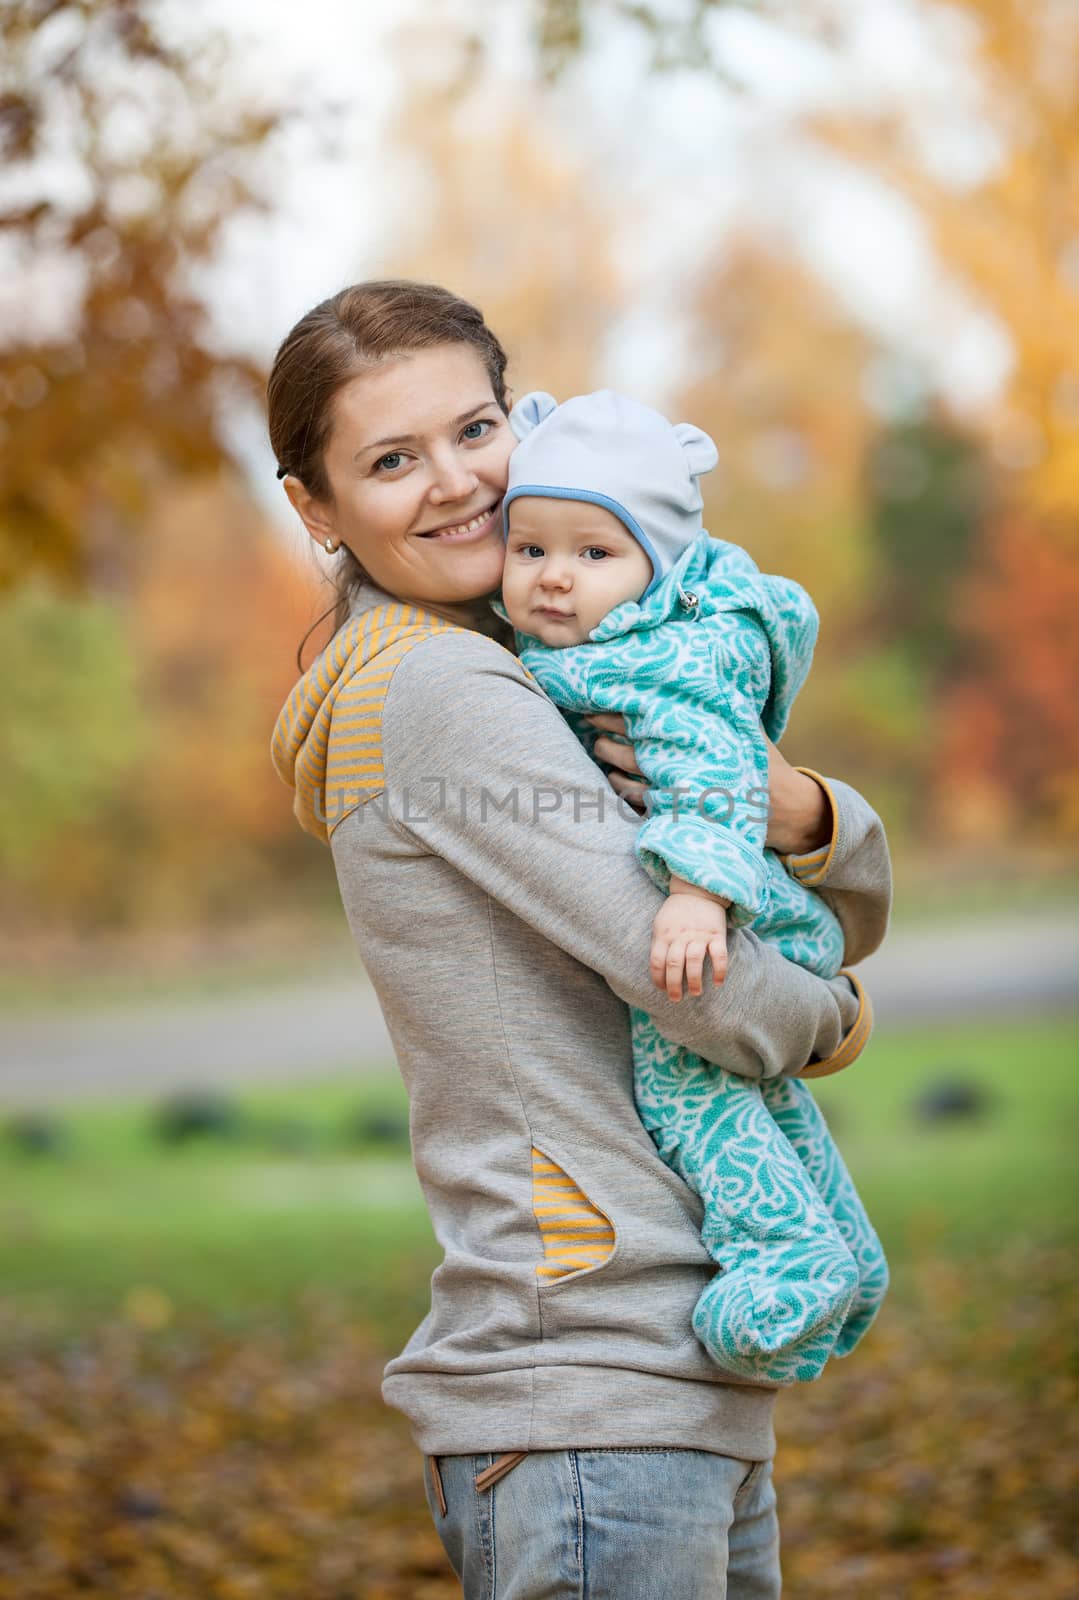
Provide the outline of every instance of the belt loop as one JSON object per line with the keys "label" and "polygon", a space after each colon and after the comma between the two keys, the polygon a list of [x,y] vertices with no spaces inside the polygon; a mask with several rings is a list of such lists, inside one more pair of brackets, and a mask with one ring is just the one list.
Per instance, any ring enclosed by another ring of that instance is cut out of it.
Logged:
{"label": "belt loop", "polygon": [[429,1455],[428,1460],[430,1468],[432,1481],[441,1516],[445,1517],[448,1511],[443,1484],[437,1458]]}

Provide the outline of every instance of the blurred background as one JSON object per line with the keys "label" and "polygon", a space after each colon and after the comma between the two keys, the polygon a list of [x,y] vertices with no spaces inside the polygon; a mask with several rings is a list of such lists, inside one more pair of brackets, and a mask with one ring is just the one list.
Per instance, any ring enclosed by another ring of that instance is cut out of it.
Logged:
{"label": "blurred background", "polygon": [[378,1397],[379,1369],[423,1313],[435,1250],[408,1161],[407,1106],[340,909],[329,852],[298,829],[267,752],[303,634],[334,599],[322,559],[288,510],[263,433],[263,384],[276,344],[310,305],[360,276],[411,276],[442,282],[479,303],[508,348],[515,391],[624,388],[716,437],[721,466],[706,483],[708,527],[810,588],[822,616],[820,647],[783,750],[861,787],[887,821],[898,874],[894,929],[866,970],[880,1022],[869,1054],[819,1093],[895,1266],[893,1297],[865,1347],[811,1388],[781,1398],[778,1470],[788,1587],[801,1597],[1074,1595],[1076,1127],[1079,1090],[1079,12],[1072,0],[494,0],[483,11],[438,0],[215,0],[0,0],[0,656],[10,688],[0,699],[0,1347],[0,1597],[446,1597],[456,1592],[422,1502],[418,1457]]}

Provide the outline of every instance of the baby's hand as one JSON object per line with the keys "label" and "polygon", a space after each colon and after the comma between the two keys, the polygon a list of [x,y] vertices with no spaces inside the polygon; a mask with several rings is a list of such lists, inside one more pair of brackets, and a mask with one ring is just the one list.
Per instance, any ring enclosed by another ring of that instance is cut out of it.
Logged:
{"label": "baby's hand", "polygon": [[665,989],[670,999],[677,1002],[683,998],[683,974],[691,996],[701,996],[705,955],[711,958],[714,982],[717,986],[725,980],[728,962],[726,938],[726,907],[711,895],[687,887],[687,891],[674,888],[654,919],[650,964],[650,973],[655,986]]}

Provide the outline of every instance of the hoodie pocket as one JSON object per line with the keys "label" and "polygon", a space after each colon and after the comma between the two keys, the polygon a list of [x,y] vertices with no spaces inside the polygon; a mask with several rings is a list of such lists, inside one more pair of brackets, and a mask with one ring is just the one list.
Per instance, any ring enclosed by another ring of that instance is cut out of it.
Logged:
{"label": "hoodie pocket", "polygon": [[610,1218],[596,1207],[571,1176],[540,1149],[532,1147],[533,1208],[545,1257],[535,1270],[541,1284],[590,1271],[602,1265],[614,1253],[616,1234]]}

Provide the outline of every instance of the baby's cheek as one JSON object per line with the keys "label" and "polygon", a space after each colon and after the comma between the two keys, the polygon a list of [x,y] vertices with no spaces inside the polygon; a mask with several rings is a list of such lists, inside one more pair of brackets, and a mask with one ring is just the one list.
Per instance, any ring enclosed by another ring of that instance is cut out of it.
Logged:
{"label": "baby's cheek", "polygon": [[510,563],[504,559],[501,583],[501,595],[502,603],[512,623],[517,626],[519,617],[523,614],[526,587],[523,583],[519,570],[515,571]]}

